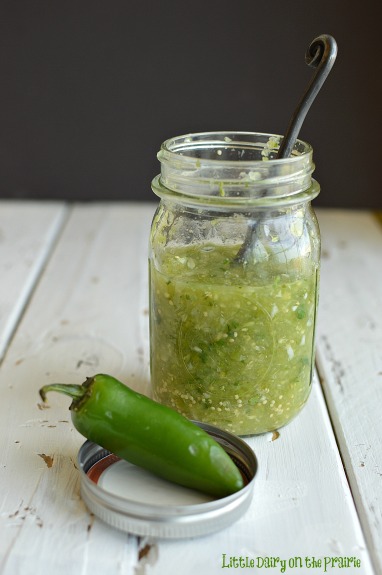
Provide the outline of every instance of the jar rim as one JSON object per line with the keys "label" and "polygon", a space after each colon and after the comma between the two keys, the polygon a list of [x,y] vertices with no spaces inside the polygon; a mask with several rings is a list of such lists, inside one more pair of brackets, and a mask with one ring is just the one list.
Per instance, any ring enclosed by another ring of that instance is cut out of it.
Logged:
{"label": "jar rim", "polygon": [[268,205],[281,202],[285,204],[314,198],[320,189],[311,177],[315,167],[312,159],[313,149],[309,143],[297,139],[290,157],[278,159],[277,154],[282,136],[258,132],[230,131],[209,132],[191,133],[171,138],[163,142],[157,156],[161,164],[161,173],[152,181],[152,190],[160,197],[175,198],[179,201],[196,204],[221,205],[225,206],[229,203],[237,205]]}
{"label": "jar rim", "polygon": [[[173,159],[178,161],[180,159],[186,163],[195,164],[195,155],[187,154],[187,151],[206,148],[211,149],[212,146],[237,147],[245,145],[254,148],[257,146],[260,150],[265,148],[268,141],[272,144],[268,149],[275,154],[278,151],[279,145],[282,140],[283,136],[273,133],[242,131],[206,131],[202,132],[189,133],[180,135],[166,139],[161,145],[160,150],[157,155],[160,161]],[[286,158],[279,158],[273,157],[267,159],[268,162],[286,163],[297,162],[304,156],[311,155],[313,151],[312,146],[307,142],[301,139],[297,139],[290,156]],[[237,160],[231,160],[219,157],[215,158],[202,157],[198,159],[205,164],[212,164],[223,163],[227,167],[239,164]],[[264,156],[262,159],[254,160],[239,160],[240,166],[248,165],[264,161]],[[235,139],[238,135],[241,139]],[[264,141],[256,141],[260,139]]]}

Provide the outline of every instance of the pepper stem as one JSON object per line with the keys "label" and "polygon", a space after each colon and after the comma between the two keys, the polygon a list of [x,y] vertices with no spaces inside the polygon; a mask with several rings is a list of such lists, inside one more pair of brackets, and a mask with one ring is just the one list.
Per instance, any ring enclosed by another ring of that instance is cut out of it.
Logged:
{"label": "pepper stem", "polygon": [[41,397],[43,402],[47,401],[46,400],[46,393],[52,391],[56,391],[65,394],[69,396],[73,399],[80,399],[86,394],[86,389],[82,385],[70,384],[63,384],[57,383],[55,384],[50,384],[42,387],[39,391]]}

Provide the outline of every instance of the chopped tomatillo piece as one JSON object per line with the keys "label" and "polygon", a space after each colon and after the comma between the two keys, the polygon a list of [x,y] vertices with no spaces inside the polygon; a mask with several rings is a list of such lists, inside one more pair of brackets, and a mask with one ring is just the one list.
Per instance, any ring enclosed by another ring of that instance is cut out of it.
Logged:
{"label": "chopped tomatillo piece", "polygon": [[87,438],[124,459],[172,482],[219,497],[224,497],[241,489],[244,485],[241,473],[224,449],[206,432],[174,410],[158,403],[145,396],[134,391],[113,377],[102,373],[87,379],[82,385],[52,384],[42,387],[39,392],[42,400],[46,401],[46,392],[55,391],[69,395],[73,400],[70,407],[73,424],[78,431]]}

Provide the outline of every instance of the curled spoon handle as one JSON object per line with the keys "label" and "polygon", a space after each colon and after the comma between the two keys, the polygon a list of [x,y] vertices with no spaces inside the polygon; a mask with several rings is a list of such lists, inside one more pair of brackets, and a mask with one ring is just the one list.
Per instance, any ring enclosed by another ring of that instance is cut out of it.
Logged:
{"label": "curled spoon handle", "polygon": [[282,158],[289,157],[294,146],[306,115],[327,77],[335,61],[337,54],[337,44],[334,38],[329,35],[323,34],[314,39],[310,45],[306,53],[305,58],[306,63],[310,66],[316,68],[316,70],[295,110],[288,127],[285,135],[281,143],[277,157]]}

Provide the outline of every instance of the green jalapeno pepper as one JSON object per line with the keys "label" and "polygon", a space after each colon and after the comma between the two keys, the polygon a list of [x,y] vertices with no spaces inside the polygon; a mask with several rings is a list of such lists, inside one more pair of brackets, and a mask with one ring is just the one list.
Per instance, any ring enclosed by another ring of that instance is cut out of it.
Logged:
{"label": "green jalapeno pepper", "polygon": [[57,384],[46,385],[40,389],[40,396],[44,402],[48,391],[57,391],[69,395],[73,400],[70,407],[73,424],[78,431],[87,438],[124,459],[170,481],[220,497],[226,496],[243,488],[243,479],[239,470],[224,449],[206,432],[174,410],[156,402],[145,396],[134,391],[110,375],[98,374],[88,379],[81,385]]}

